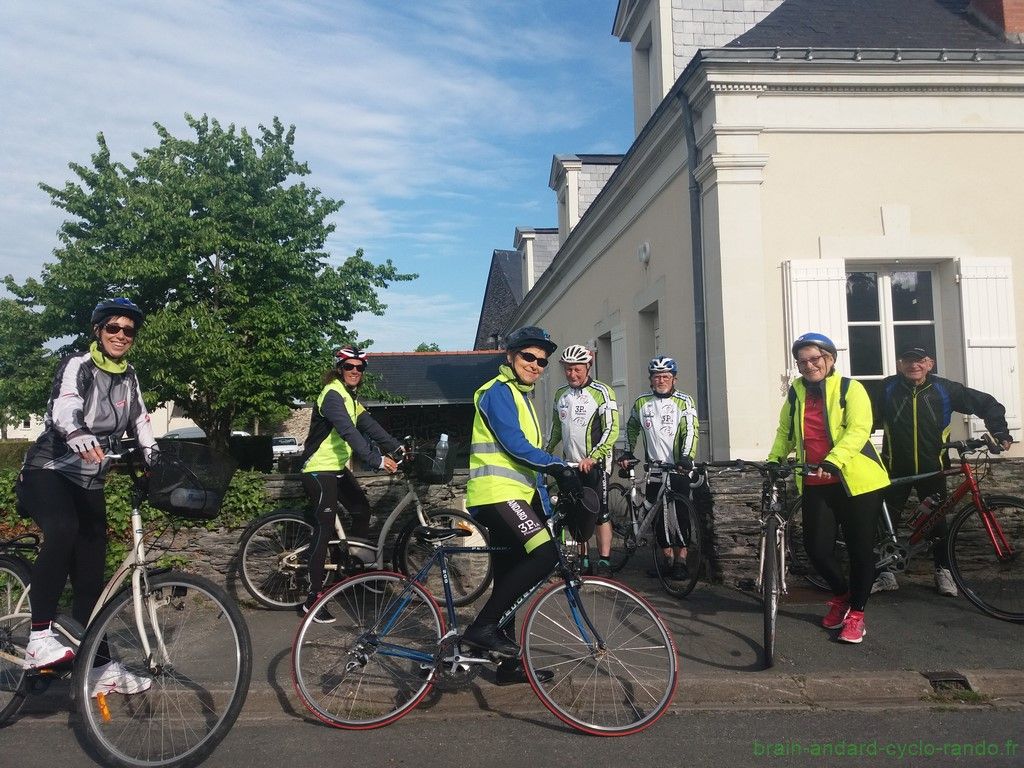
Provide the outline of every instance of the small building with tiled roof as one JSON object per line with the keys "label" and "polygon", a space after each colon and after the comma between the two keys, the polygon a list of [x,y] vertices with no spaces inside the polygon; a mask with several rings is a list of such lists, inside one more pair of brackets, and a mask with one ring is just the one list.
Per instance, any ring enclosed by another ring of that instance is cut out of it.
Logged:
{"label": "small building with tiled roof", "polygon": [[[895,355],[905,346],[924,346],[933,351],[940,374],[993,394],[1005,405],[1012,435],[1021,440],[1021,353],[1016,306],[1024,306],[1024,216],[1020,215],[1024,173],[1024,0],[619,0],[612,30],[632,51],[636,138],[575,221],[566,213],[557,255],[517,305],[506,326],[533,324],[598,349],[596,377],[614,386],[623,408],[648,388],[645,361],[659,353],[679,360],[679,388],[696,395],[702,424],[701,452],[715,458],[762,458],[768,454],[793,368],[789,345],[797,335],[811,330],[829,334],[839,347],[838,369],[872,388],[895,371]],[[551,177],[560,219],[567,179],[583,165],[583,157],[555,156]],[[547,402],[558,382],[548,375],[538,389],[538,402]],[[983,425],[965,419],[954,422],[954,435],[977,432]]]}

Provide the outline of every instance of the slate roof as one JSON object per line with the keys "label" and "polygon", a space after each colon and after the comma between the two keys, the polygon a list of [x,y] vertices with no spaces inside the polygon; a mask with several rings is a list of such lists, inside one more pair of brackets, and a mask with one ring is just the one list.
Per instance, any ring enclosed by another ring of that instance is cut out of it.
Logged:
{"label": "slate roof", "polygon": [[523,298],[522,285],[522,255],[516,250],[494,250],[484,293],[474,344],[474,349],[483,349],[491,347],[488,341],[490,334],[503,332],[508,321]]}
{"label": "slate roof", "polygon": [[967,12],[970,0],[786,0],[777,9],[724,48],[878,48],[975,50],[1010,49],[1020,50],[1022,46],[1007,42],[984,27]]}
{"label": "slate roof", "polygon": [[[380,353],[372,353],[369,362],[370,370],[380,378],[378,384],[382,389],[405,398],[400,406],[434,405],[472,403],[475,391],[485,382],[497,375],[498,366],[505,358],[505,352],[483,351]],[[381,405],[379,402],[367,400],[365,405]]]}

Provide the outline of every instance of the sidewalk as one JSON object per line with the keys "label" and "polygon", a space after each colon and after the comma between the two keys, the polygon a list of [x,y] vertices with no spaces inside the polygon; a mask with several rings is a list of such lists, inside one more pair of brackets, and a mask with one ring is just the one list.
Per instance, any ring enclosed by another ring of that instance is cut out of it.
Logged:
{"label": "sidewalk", "polygon": [[[767,672],[760,669],[761,607],[756,595],[724,586],[699,585],[689,597],[679,601],[661,594],[655,582],[631,572],[627,581],[654,603],[674,633],[680,658],[680,679],[672,711],[926,707],[967,703],[1003,706],[1024,706],[1024,625],[1002,622],[983,615],[966,600],[940,597],[927,582],[903,580],[900,591],[873,595],[866,612],[868,634],[861,645],[844,645],[818,626],[826,595],[795,583],[779,612],[775,667]],[[307,716],[293,691],[290,668],[290,644],[299,619],[295,613],[247,609],[243,610],[253,638],[254,662],[252,683],[242,719]],[[493,713],[538,712],[542,708],[529,686],[494,687],[491,670],[486,668],[466,690],[432,693],[416,711],[443,717]],[[70,704],[66,694],[56,683],[46,695],[29,697],[22,715],[30,719],[66,717]],[[934,673],[942,680],[960,680],[960,693],[937,694],[926,675]],[[471,609],[459,616],[473,617]]]}

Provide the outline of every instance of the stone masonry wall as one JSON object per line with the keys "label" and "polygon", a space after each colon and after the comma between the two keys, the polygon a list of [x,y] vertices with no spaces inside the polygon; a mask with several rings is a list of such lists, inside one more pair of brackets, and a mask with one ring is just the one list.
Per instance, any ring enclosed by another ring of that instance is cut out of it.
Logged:
{"label": "stone masonry wall", "polygon": [[[750,582],[755,576],[758,539],[759,476],[752,473],[741,474],[727,473],[712,477],[712,488],[714,495],[714,551],[711,558],[711,580],[735,586]],[[236,597],[248,597],[237,578],[237,549],[242,530],[221,529],[216,531],[194,530],[179,532],[170,550],[184,559],[184,568],[210,576],[226,585]],[[388,513],[405,493],[406,485],[401,479],[369,474],[359,477],[370,498],[372,509],[380,512],[371,522],[374,538]],[[982,482],[983,493],[1024,496],[1024,460],[997,460],[992,462],[990,474]],[[464,508],[463,502],[467,473],[457,472],[451,486],[416,486],[426,509]],[[267,494],[282,508],[302,508],[306,502],[297,475],[269,475],[267,479]],[[406,521],[403,517],[392,530],[396,535]]]}
{"label": "stone masonry wall", "polygon": [[603,188],[609,178],[618,166],[612,164],[604,165],[584,165],[579,175],[579,210],[581,218]]}
{"label": "stone masonry wall", "polygon": [[781,4],[783,0],[672,0],[673,69],[675,80],[679,77],[698,49],[724,46],[753,27]]}

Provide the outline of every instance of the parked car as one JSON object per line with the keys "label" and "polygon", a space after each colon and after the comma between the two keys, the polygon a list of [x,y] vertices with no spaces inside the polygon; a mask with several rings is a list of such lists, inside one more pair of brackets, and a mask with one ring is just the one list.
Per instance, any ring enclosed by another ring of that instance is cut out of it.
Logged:
{"label": "parked car", "polygon": [[[160,438],[163,439],[201,440],[206,437],[205,433],[200,427],[185,427],[168,432]],[[246,437],[251,436],[249,432],[238,430],[233,430],[230,436],[239,436]]]}
{"label": "parked car", "polygon": [[297,439],[293,437],[281,436],[272,438],[272,451],[275,458],[280,456],[295,455],[302,453],[302,445],[298,443]]}

